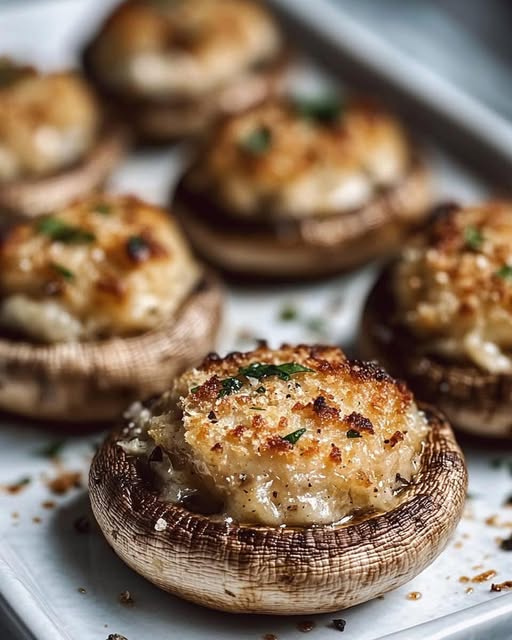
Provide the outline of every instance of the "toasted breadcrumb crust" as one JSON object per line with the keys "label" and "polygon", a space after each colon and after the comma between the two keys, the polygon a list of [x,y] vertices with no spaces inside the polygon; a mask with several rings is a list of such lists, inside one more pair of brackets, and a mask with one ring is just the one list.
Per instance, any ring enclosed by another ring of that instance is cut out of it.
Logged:
{"label": "toasted breadcrumb crust", "polygon": [[394,270],[393,281],[401,319],[421,342],[419,346],[430,352],[452,359],[470,361],[484,370],[494,373],[512,373],[512,362],[510,351],[512,344],[512,202],[488,202],[474,206],[448,208],[434,220],[426,232],[414,238],[404,250]]}
{"label": "toasted breadcrumb crust", "polygon": [[167,213],[132,196],[98,195],[71,204],[56,214],[16,226],[7,233],[0,246],[0,325],[25,338],[48,343],[133,335],[155,328],[173,314],[198,283],[200,272],[189,251],[176,224]]}
{"label": "toasted breadcrumb crust", "polygon": [[77,73],[69,72],[43,74],[30,67],[20,65],[5,58],[0,58],[0,183],[23,177],[42,177],[72,165],[83,157],[96,140],[100,126],[100,112],[93,94]]}
{"label": "toasted breadcrumb crust", "polygon": [[[132,437],[119,444],[130,454],[148,453],[143,433],[149,434],[152,444],[165,450],[166,458],[159,453],[159,475],[163,482],[162,496],[177,503],[197,492],[210,497],[210,504],[221,503],[224,515],[242,523],[303,526],[338,522],[362,512],[387,511],[400,503],[399,490],[410,482],[418,468],[424,439],[428,430],[426,417],[418,410],[408,389],[374,365],[348,360],[340,350],[332,347],[285,346],[273,351],[263,345],[248,354],[234,353],[224,358],[210,356],[201,367],[188,372],[177,380],[172,390],[161,398],[151,410],[139,408],[127,415],[133,428]],[[281,365],[281,375],[272,374],[255,379],[240,370],[255,364]],[[225,393],[226,381],[236,378],[239,382],[230,394]],[[296,373],[282,374],[292,368]]]}
{"label": "toasted breadcrumb crust", "polygon": [[396,184],[406,175],[411,163],[411,149],[405,132],[394,118],[367,101],[353,101],[340,107],[338,116],[327,122],[308,117],[300,109],[300,105],[291,100],[274,100],[241,114],[231,116],[214,128],[187,175],[186,181],[190,189],[206,193],[234,217],[254,219],[269,219],[285,217],[300,218],[333,214],[360,207],[369,202],[381,188]]}
{"label": "toasted breadcrumb crust", "polygon": [[278,29],[268,12],[258,3],[251,0],[130,0],[121,4],[107,20],[96,39],[91,55],[95,71],[105,84],[114,89],[147,98],[178,97],[185,99],[195,99],[215,90],[277,55],[281,47],[281,40]]}

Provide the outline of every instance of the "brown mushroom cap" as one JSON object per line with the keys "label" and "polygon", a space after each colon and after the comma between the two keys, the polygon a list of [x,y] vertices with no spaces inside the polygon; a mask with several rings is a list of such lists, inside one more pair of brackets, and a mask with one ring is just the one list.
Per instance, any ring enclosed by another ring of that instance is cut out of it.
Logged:
{"label": "brown mushroom cap", "polygon": [[467,432],[489,437],[512,437],[512,375],[487,373],[470,362],[455,362],[424,351],[418,341],[399,320],[396,301],[392,291],[392,265],[380,276],[367,301],[362,322],[359,341],[363,357],[377,360],[394,375],[404,378],[412,390],[421,400],[434,404],[445,413],[454,426]]}
{"label": "brown mushroom cap", "polygon": [[101,341],[39,345],[0,337],[0,409],[35,418],[74,422],[111,420],[119,416],[130,401],[162,392],[173,377],[199,361],[212,349],[220,322],[222,301],[222,290],[216,278],[209,273],[198,288],[190,294],[177,313],[159,328],[134,337],[108,339]]}
{"label": "brown mushroom cap", "polygon": [[127,136],[123,129],[113,125],[107,125],[101,132],[96,143],[84,158],[77,164],[46,177],[36,178],[18,179],[0,185],[0,211],[4,214],[15,214],[32,217],[47,213],[63,207],[71,201],[87,194],[99,187],[104,183],[121,160],[127,148]]}
{"label": "brown mushroom cap", "polygon": [[184,99],[179,96],[165,100],[150,99],[114,90],[105,84],[96,72],[91,60],[94,40],[84,50],[82,58],[85,75],[96,88],[110,110],[118,113],[142,143],[156,144],[177,141],[186,137],[198,135],[217,117],[242,111],[258,104],[282,91],[292,56],[286,49],[276,58],[232,81],[229,85],[210,93],[207,97],[200,100]]}
{"label": "brown mushroom cap", "polygon": [[237,277],[273,280],[323,277],[356,267],[370,260],[393,252],[404,238],[424,219],[431,197],[429,178],[423,163],[416,157],[412,162],[409,170],[400,183],[384,189],[363,207],[334,215],[265,223],[252,223],[236,218],[218,207],[207,194],[192,193],[186,186],[186,176],[179,182],[172,206],[192,246],[201,257],[217,268]]}
{"label": "brown mushroom cap", "polygon": [[401,585],[410,580],[432,562],[445,546],[462,514],[467,482],[465,464],[450,427],[441,415],[423,407],[431,428],[427,437],[419,471],[414,480],[404,491],[401,504],[392,511],[349,524],[304,528],[274,528],[239,525],[192,513],[181,507],[161,500],[148,475],[146,465],[138,458],[128,456],[116,443],[121,437],[121,430],[112,433],[94,458],[89,481],[91,501],[94,514],[110,545],[129,566],[161,588],[198,604],[223,611],[288,615],[335,611],[366,601]]}

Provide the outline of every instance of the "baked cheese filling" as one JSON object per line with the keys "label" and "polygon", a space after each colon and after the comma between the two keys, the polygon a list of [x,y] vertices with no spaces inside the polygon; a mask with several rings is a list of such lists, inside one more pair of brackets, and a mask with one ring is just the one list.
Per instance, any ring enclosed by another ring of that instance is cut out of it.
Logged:
{"label": "baked cheese filling", "polygon": [[355,102],[344,104],[332,97],[323,97],[269,102],[226,120],[213,130],[187,174],[187,187],[193,191],[204,192],[234,217],[265,220],[331,215],[358,208],[367,204],[385,188],[398,184],[406,175],[411,166],[411,149],[405,133],[394,118],[372,105]]}
{"label": "baked cheese filling", "polygon": [[110,16],[93,45],[92,58],[96,71],[109,87],[151,98],[179,97],[198,98],[230,83],[236,78],[279,55],[282,43],[279,32],[272,18],[258,3],[248,0],[145,0],[125,2]]}
{"label": "baked cheese filling", "polygon": [[14,180],[20,178],[45,176],[72,165],[82,159],[96,141],[100,125],[100,111],[92,94],[84,82],[77,74],[69,72],[42,74],[29,67],[23,67],[3,58],[0,62],[0,182]]}
{"label": "baked cheese filling", "polygon": [[429,230],[415,239],[404,250],[394,270],[393,284],[401,318],[411,332],[418,337],[426,351],[454,360],[467,361],[492,374],[512,373],[512,204],[505,202],[489,202],[478,206],[454,208],[433,222]]}
{"label": "baked cheese filling", "polygon": [[225,358],[211,357],[199,368],[188,372],[178,379],[173,389],[149,409],[137,405],[127,415],[129,423],[119,444],[129,455],[146,455],[164,499],[239,522],[273,526],[305,526],[343,523],[355,516],[391,510],[400,503],[400,493],[413,479],[419,468],[423,445],[428,429],[426,418],[417,408],[409,391],[375,366],[348,360],[339,349],[325,347],[284,347],[275,351],[262,347],[245,354],[232,354]]}
{"label": "baked cheese filling", "polygon": [[96,195],[74,203],[55,214],[17,225],[9,231],[0,248],[0,327],[23,338],[46,343],[69,342],[139,334],[156,328],[171,318],[199,282],[200,270],[191,255],[178,227],[166,212],[130,196]]}

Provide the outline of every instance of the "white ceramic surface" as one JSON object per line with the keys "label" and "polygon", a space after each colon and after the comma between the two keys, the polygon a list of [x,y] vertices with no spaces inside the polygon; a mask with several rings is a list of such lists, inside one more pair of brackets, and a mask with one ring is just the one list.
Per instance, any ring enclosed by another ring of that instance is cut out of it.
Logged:
{"label": "white ceramic surface", "polygon": [[[274,633],[279,640],[301,639],[304,635],[296,626],[303,618],[283,618],[235,616],[211,612],[164,594],[133,573],[114,555],[94,526],[88,534],[77,534],[72,523],[81,515],[90,517],[86,489],[74,489],[62,497],[51,495],[45,482],[60,472],[54,463],[39,454],[44,445],[65,438],[60,464],[66,469],[81,471],[84,483],[94,445],[101,441],[101,434],[73,437],[44,432],[30,425],[3,419],[0,430],[0,485],[10,484],[28,476],[32,481],[16,496],[0,491],[0,594],[38,640],[104,640],[111,633],[123,634],[130,640],[162,640],[259,639]],[[333,617],[347,620],[343,638],[362,640],[375,639],[494,598],[497,594],[490,593],[490,581],[512,580],[512,555],[499,550],[496,538],[512,534],[512,508],[501,506],[512,490],[512,453],[466,445],[471,477],[467,512],[448,548],[432,566],[412,582],[385,597],[338,614],[311,618],[316,626],[307,636],[315,640],[332,640],[340,635],[331,625]],[[250,347],[255,337],[266,337],[273,345],[283,341],[333,341],[349,348],[364,296],[374,275],[374,268],[369,267],[349,276],[341,277],[324,284],[270,289],[231,289],[219,350]],[[4,9],[0,14],[0,31],[3,49],[52,66],[61,66],[73,60],[74,44],[106,8],[107,1],[77,0],[70,2],[41,2],[34,5]],[[127,161],[114,178],[114,188],[136,193],[155,202],[165,202],[182,160],[184,149],[139,154]],[[466,200],[481,196],[486,190],[437,151],[430,151],[439,194]],[[498,573],[494,579],[483,583],[460,583],[460,576],[473,576],[492,569]],[[299,320],[287,323],[279,321],[279,311],[290,303],[299,309]],[[118,594],[128,590],[136,602],[133,606],[121,605]],[[410,640],[429,637],[411,629],[404,637]],[[410,600],[406,596],[414,591],[423,594],[420,600]],[[494,515],[499,526],[491,526],[484,521]],[[52,510],[42,506],[49,499],[57,504]]]}

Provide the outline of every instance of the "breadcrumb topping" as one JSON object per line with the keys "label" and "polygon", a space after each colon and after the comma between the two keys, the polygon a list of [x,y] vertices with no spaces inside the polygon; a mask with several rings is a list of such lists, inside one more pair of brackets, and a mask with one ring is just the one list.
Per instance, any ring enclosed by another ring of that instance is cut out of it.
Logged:
{"label": "breadcrumb topping", "polygon": [[281,41],[278,29],[268,12],[258,3],[247,0],[131,0],[122,4],[107,20],[93,46],[92,55],[96,71],[110,87],[152,98],[179,96],[189,99],[198,98],[229,83],[242,74],[249,73],[252,68],[273,58],[280,51]]}
{"label": "breadcrumb topping", "polygon": [[152,410],[153,416],[145,421],[145,427],[158,448],[166,451],[164,496],[178,502],[184,495],[175,489],[177,484],[211,496],[211,502],[219,501],[226,516],[241,522],[269,525],[306,525],[335,523],[360,512],[390,510],[399,503],[399,490],[412,479],[418,468],[423,442],[428,429],[425,417],[417,408],[408,389],[374,365],[348,360],[339,349],[328,347],[286,346],[274,351],[262,346],[251,352],[209,357],[202,366],[183,375]]}
{"label": "breadcrumb topping", "polygon": [[0,182],[23,177],[36,177],[50,174],[81,160],[96,140],[100,124],[100,111],[92,93],[77,73],[69,72],[43,74],[30,67],[23,66],[5,58],[0,58]]}
{"label": "breadcrumb topping", "polygon": [[394,118],[367,102],[352,102],[338,107],[326,97],[322,106],[321,99],[278,101],[269,102],[244,113],[230,117],[214,129],[187,176],[187,184],[191,190],[205,192],[233,216],[264,219],[286,217],[300,218],[333,214],[363,206],[383,187],[395,184],[403,178],[410,166],[410,148],[404,131]]}
{"label": "breadcrumb topping", "polygon": [[60,342],[133,335],[155,328],[173,314],[198,282],[200,273],[176,225],[166,212],[130,196],[98,195],[71,204],[55,214],[17,225],[9,231],[0,246],[0,325],[24,337],[41,342]]}
{"label": "breadcrumb topping", "polygon": [[400,317],[421,341],[424,349],[451,359],[468,361],[491,373],[512,373],[510,351],[512,344],[512,204],[508,202],[488,202],[479,205],[462,208],[453,207],[434,220],[427,232],[415,238],[404,250],[394,271],[394,288],[400,308]]}

